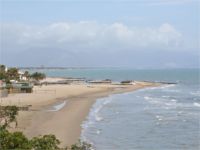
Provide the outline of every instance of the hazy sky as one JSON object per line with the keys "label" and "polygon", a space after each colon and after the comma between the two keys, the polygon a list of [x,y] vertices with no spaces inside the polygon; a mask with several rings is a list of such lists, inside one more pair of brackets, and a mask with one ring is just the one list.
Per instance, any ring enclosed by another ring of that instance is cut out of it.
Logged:
{"label": "hazy sky", "polygon": [[0,52],[0,63],[12,66],[66,66],[89,67],[121,67],[144,68],[190,68],[199,67],[199,33],[199,14],[200,4],[198,0],[0,0],[0,16],[1,18],[0,23],[1,27],[0,32],[1,43]]}

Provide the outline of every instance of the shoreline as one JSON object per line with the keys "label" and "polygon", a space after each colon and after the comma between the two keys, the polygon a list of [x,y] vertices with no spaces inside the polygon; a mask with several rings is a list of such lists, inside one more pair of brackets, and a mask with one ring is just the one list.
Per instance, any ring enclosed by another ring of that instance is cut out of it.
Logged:
{"label": "shoreline", "polygon": [[[133,91],[144,88],[149,87],[159,86],[160,84],[148,82],[136,82],[136,85],[117,85],[93,84],[89,86],[85,85],[61,85],[63,86],[57,85],[41,87],[44,89],[47,88],[51,89],[56,88],[56,95],[50,94],[45,94],[47,93],[36,95],[38,94],[27,95],[30,101],[26,101],[26,96],[24,95],[25,99],[20,103],[27,104],[32,104],[32,107],[30,111],[20,111],[18,118],[18,128],[10,130],[17,131],[23,131],[29,138],[40,135],[47,134],[54,134],[61,142],[62,147],[68,146],[77,142],[80,137],[82,128],[81,125],[86,119],[89,113],[91,108],[97,99],[101,98],[106,97],[113,94],[119,94]],[[54,106],[59,103],[63,102],[66,101],[66,103],[60,110],[56,111],[43,111],[48,109]],[[39,99],[34,101],[34,96]]]}

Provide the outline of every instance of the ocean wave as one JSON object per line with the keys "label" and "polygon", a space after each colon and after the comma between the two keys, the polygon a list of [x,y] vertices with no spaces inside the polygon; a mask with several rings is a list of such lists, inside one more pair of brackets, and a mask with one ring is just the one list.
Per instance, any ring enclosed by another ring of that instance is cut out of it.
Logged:
{"label": "ocean wave", "polygon": [[[87,143],[93,144],[86,138],[85,134],[88,128],[93,127],[93,124],[94,126],[95,122],[99,122],[103,120],[104,119],[101,115],[100,113],[103,107],[109,104],[112,100],[113,99],[112,96],[109,96],[109,97],[97,99],[97,100],[90,110],[89,114],[87,118],[83,123],[81,126],[82,128],[81,139],[84,139],[82,140],[89,142]],[[100,134],[100,130],[98,130],[97,129],[96,134]]]}
{"label": "ocean wave", "polygon": [[66,104],[66,101],[63,101],[63,102],[57,105],[55,105],[54,104],[53,109],[47,110],[48,111],[58,111],[62,109]]}
{"label": "ocean wave", "polygon": [[174,87],[177,85],[175,84],[167,84],[169,85],[164,85],[159,88],[164,89],[165,89],[169,88]]}
{"label": "ocean wave", "polygon": [[149,103],[154,105],[158,107],[159,105],[159,107],[163,107],[165,109],[169,109],[174,108],[178,106],[182,106],[181,107],[185,104],[179,103],[177,103],[177,99],[173,98],[172,99],[168,98],[163,98],[162,96],[160,97],[152,97],[144,96],[144,99]]}
{"label": "ocean wave", "polygon": [[172,84],[168,85],[164,85],[159,88],[164,92],[176,93],[180,93],[181,91],[182,90],[175,88],[178,86],[175,84]]}
{"label": "ocean wave", "polygon": [[144,96],[145,101],[146,100],[149,100],[153,98],[146,96]]}
{"label": "ocean wave", "polygon": [[194,102],[196,103],[193,103],[194,106],[199,107],[200,107],[200,103]]}
{"label": "ocean wave", "polygon": [[177,102],[177,100],[175,99],[171,99],[171,102]]}
{"label": "ocean wave", "polygon": [[170,96],[169,96],[164,95],[164,96],[161,97],[165,98],[170,98]]}
{"label": "ocean wave", "polygon": [[156,115],[156,119],[159,121],[162,121],[163,120],[163,116]]}
{"label": "ocean wave", "polygon": [[103,119],[103,117],[98,116],[100,115],[95,115],[95,120],[98,121],[102,121]]}
{"label": "ocean wave", "polygon": [[[149,87],[142,89],[138,90],[139,92],[152,91],[166,92],[175,93],[180,93],[181,91],[175,87],[178,85],[174,84],[170,84],[168,85],[163,85],[155,87]],[[169,96],[164,95],[162,96],[165,97],[166,96],[166,98]]]}
{"label": "ocean wave", "polygon": [[200,91],[196,91],[194,92],[190,92],[191,95],[196,96],[200,96]]}
{"label": "ocean wave", "polygon": [[97,99],[97,100],[94,104],[90,110],[89,114],[86,120],[82,123],[81,128],[82,126],[81,139],[82,141],[86,141],[88,143],[92,145],[92,147],[94,147],[94,143],[92,143],[90,139],[87,138],[86,134],[88,129],[90,130],[91,128],[95,128],[94,132],[94,134],[100,135],[101,131],[102,130],[96,129],[96,127],[94,126],[96,122],[99,122],[103,120],[104,119],[101,115],[100,113],[103,107],[109,104],[112,100],[112,96],[109,96],[109,97]]}
{"label": "ocean wave", "polygon": [[110,96],[102,99],[98,99],[96,105],[93,106],[93,111],[91,111],[93,115],[92,117],[91,115],[91,119],[94,119],[95,117],[95,121],[102,121],[103,119],[104,118],[99,115],[101,114],[99,114],[103,107],[108,104],[112,101],[112,97]]}
{"label": "ocean wave", "polygon": [[165,89],[162,91],[166,92],[175,93],[180,93],[181,91],[177,89]]}
{"label": "ocean wave", "polygon": [[100,130],[97,130],[96,133],[97,134],[99,135],[101,132]]}

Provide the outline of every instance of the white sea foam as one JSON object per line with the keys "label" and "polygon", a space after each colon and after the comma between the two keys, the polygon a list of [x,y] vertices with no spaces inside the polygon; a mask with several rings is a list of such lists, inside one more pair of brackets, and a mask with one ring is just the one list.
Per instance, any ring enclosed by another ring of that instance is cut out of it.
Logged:
{"label": "white sea foam", "polygon": [[153,98],[146,96],[144,96],[145,101],[146,100],[149,100]]}
{"label": "white sea foam", "polygon": [[[162,91],[166,92],[175,93],[180,93],[181,91],[177,89],[173,88],[177,85],[175,84],[170,84],[168,85],[164,85],[159,88],[163,90]],[[162,96],[167,98],[169,97],[167,96]]]}
{"label": "white sea foam", "polygon": [[194,92],[190,92],[190,94],[196,96],[200,96],[200,91],[196,91]]}
{"label": "white sea foam", "polygon": [[160,118],[160,116],[158,115],[156,115],[156,118]]}
{"label": "white sea foam", "polygon": [[94,116],[95,120],[98,121],[102,121],[103,120],[103,116],[102,118],[99,113],[100,113],[101,109],[106,105],[110,103],[112,99],[113,98],[109,97],[107,98],[101,99],[100,98],[96,104],[96,107],[95,104],[93,108]]}
{"label": "white sea foam", "polygon": [[102,131],[98,130],[95,132],[99,135],[101,132]]}
{"label": "white sea foam", "polygon": [[174,102],[166,102],[165,105],[168,106],[176,106],[176,103]]}
{"label": "white sea foam", "polygon": [[182,91],[175,89],[164,89],[165,92],[176,93],[180,93]]}
{"label": "white sea foam", "polygon": [[163,89],[170,88],[170,87],[174,87],[176,85],[174,84],[167,84],[169,85],[164,85],[159,88]]}
{"label": "white sea foam", "polygon": [[196,103],[193,103],[194,106],[199,107],[200,107],[200,103],[194,102]]}
{"label": "white sea foam", "polygon": [[171,100],[172,102],[176,102],[178,100],[172,99]]}
{"label": "white sea foam", "polygon": [[84,134],[85,130],[90,127],[96,122],[102,121],[104,119],[101,115],[100,113],[103,107],[108,104],[112,101],[112,96],[108,96],[110,97],[102,98],[98,99],[95,104],[94,104],[90,110],[90,112],[86,120],[86,122],[85,120],[81,126],[82,128],[82,134]]}
{"label": "white sea foam", "polygon": [[163,117],[158,115],[156,115],[156,119],[157,117],[158,121],[162,121],[163,119]]}
{"label": "white sea foam", "polygon": [[180,111],[179,110],[178,114],[182,114],[184,112]]}
{"label": "white sea foam", "polygon": [[161,96],[164,98],[169,98],[171,96]]}
{"label": "white sea foam", "polygon": [[97,115],[95,117],[96,122],[97,121],[102,121],[103,119],[104,118]]}
{"label": "white sea foam", "polygon": [[[96,121],[97,122],[102,121],[104,119],[101,115],[101,113],[100,113],[103,107],[109,104],[112,100],[112,96],[108,96],[110,97],[102,98],[98,99],[95,104],[94,104],[90,110],[90,112],[87,118],[83,123],[81,126],[82,127],[81,138],[82,141],[86,141],[86,142],[91,144],[93,146],[95,145],[87,138],[86,134],[88,129],[90,129],[90,127],[93,127]],[[97,129],[96,132],[96,134],[100,134],[101,132],[101,130]]]}

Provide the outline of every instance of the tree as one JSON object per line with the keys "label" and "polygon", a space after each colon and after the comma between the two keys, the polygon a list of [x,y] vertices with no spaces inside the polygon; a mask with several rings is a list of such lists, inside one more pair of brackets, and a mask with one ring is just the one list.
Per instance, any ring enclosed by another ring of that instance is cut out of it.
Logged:
{"label": "tree", "polygon": [[37,81],[38,81],[43,79],[47,76],[43,73],[36,72],[32,74],[31,77],[32,78],[36,80]]}
{"label": "tree", "polygon": [[7,120],[6,123],[7,124],[0,125],[0,150],[6,150],[10,149],[15,150],[89,150],[91,149],[91,145],[87,143],[79,141],[78,143],[72,145],[71,147],[67,148],[61,148],[59,147],[60,141],[54,136],[56,135],[45,135],[37,137],[35,137],[30,140],[21,132],[12,132],[14,133],[9,132],[6,128],[10,126],[8,125],[12,122],[16,122],[16,116],[18,113],[18,107],[14,106],[0,106],[0,124],[2,120]]}
{"label": "tree", "polygon": [[18,69],[16,68],[9,68],[6,73],[7,78],[10,80],[19,80],[19,76]]}
{"label": "tree", "polygon": [[61,149],[57,146],[61,143],[60,142],[55,136],[56,135],[45,135],[41,137],[35,137],[31,140],[31,144],[34,149],[35,150],[56,150]]}
{"label": "tree", "polygon": [[91,148],[91,144],[89,144],[85,142],[83,142],[79,140],[78,143],[71,145],[70,150],[90,150]]}
{"label": "tree", "polygon": [[18,132],[10,133],[8,130],[4,129],[0,129],[0,149],[3,150],[13,149],[16,150],[23,150],[21,149],[31,150],[32,148],[32,147],[29,141],[22,132]]}
{"label": "tree", "polygon": [[18,150],[24,149],[28,150],[31,149],[31,146],[29,141],[24,135],[22,132],[18,132],[10,133],[6,128],[10,126],[8,125],[12,122],[16,122],[16,116],[18,113],[18,107],[14,106],[0,106],[0,149],[3,150],[13,149]]}
{"label": "tree", "polygon": [[16,117],[18,113],[18,109],[19,111],[18,107],[14,106],[0,106],[0,127],[1,125],[3,129],[4,128],[8,127],[11,122],[15,122],[15,123],[17,127],[17,122]]}
{"label": "tree", "polygon": [[6,80],[6,70],[5,67],[6,69],[5,65],[1,65],[0,63],[0,80],[4,80],[2,79]]}
{"label": "tree", "polygon": [[0,70],[1,72],[5,72],[6,67],[5,66],[5,65],[0,64]]}

